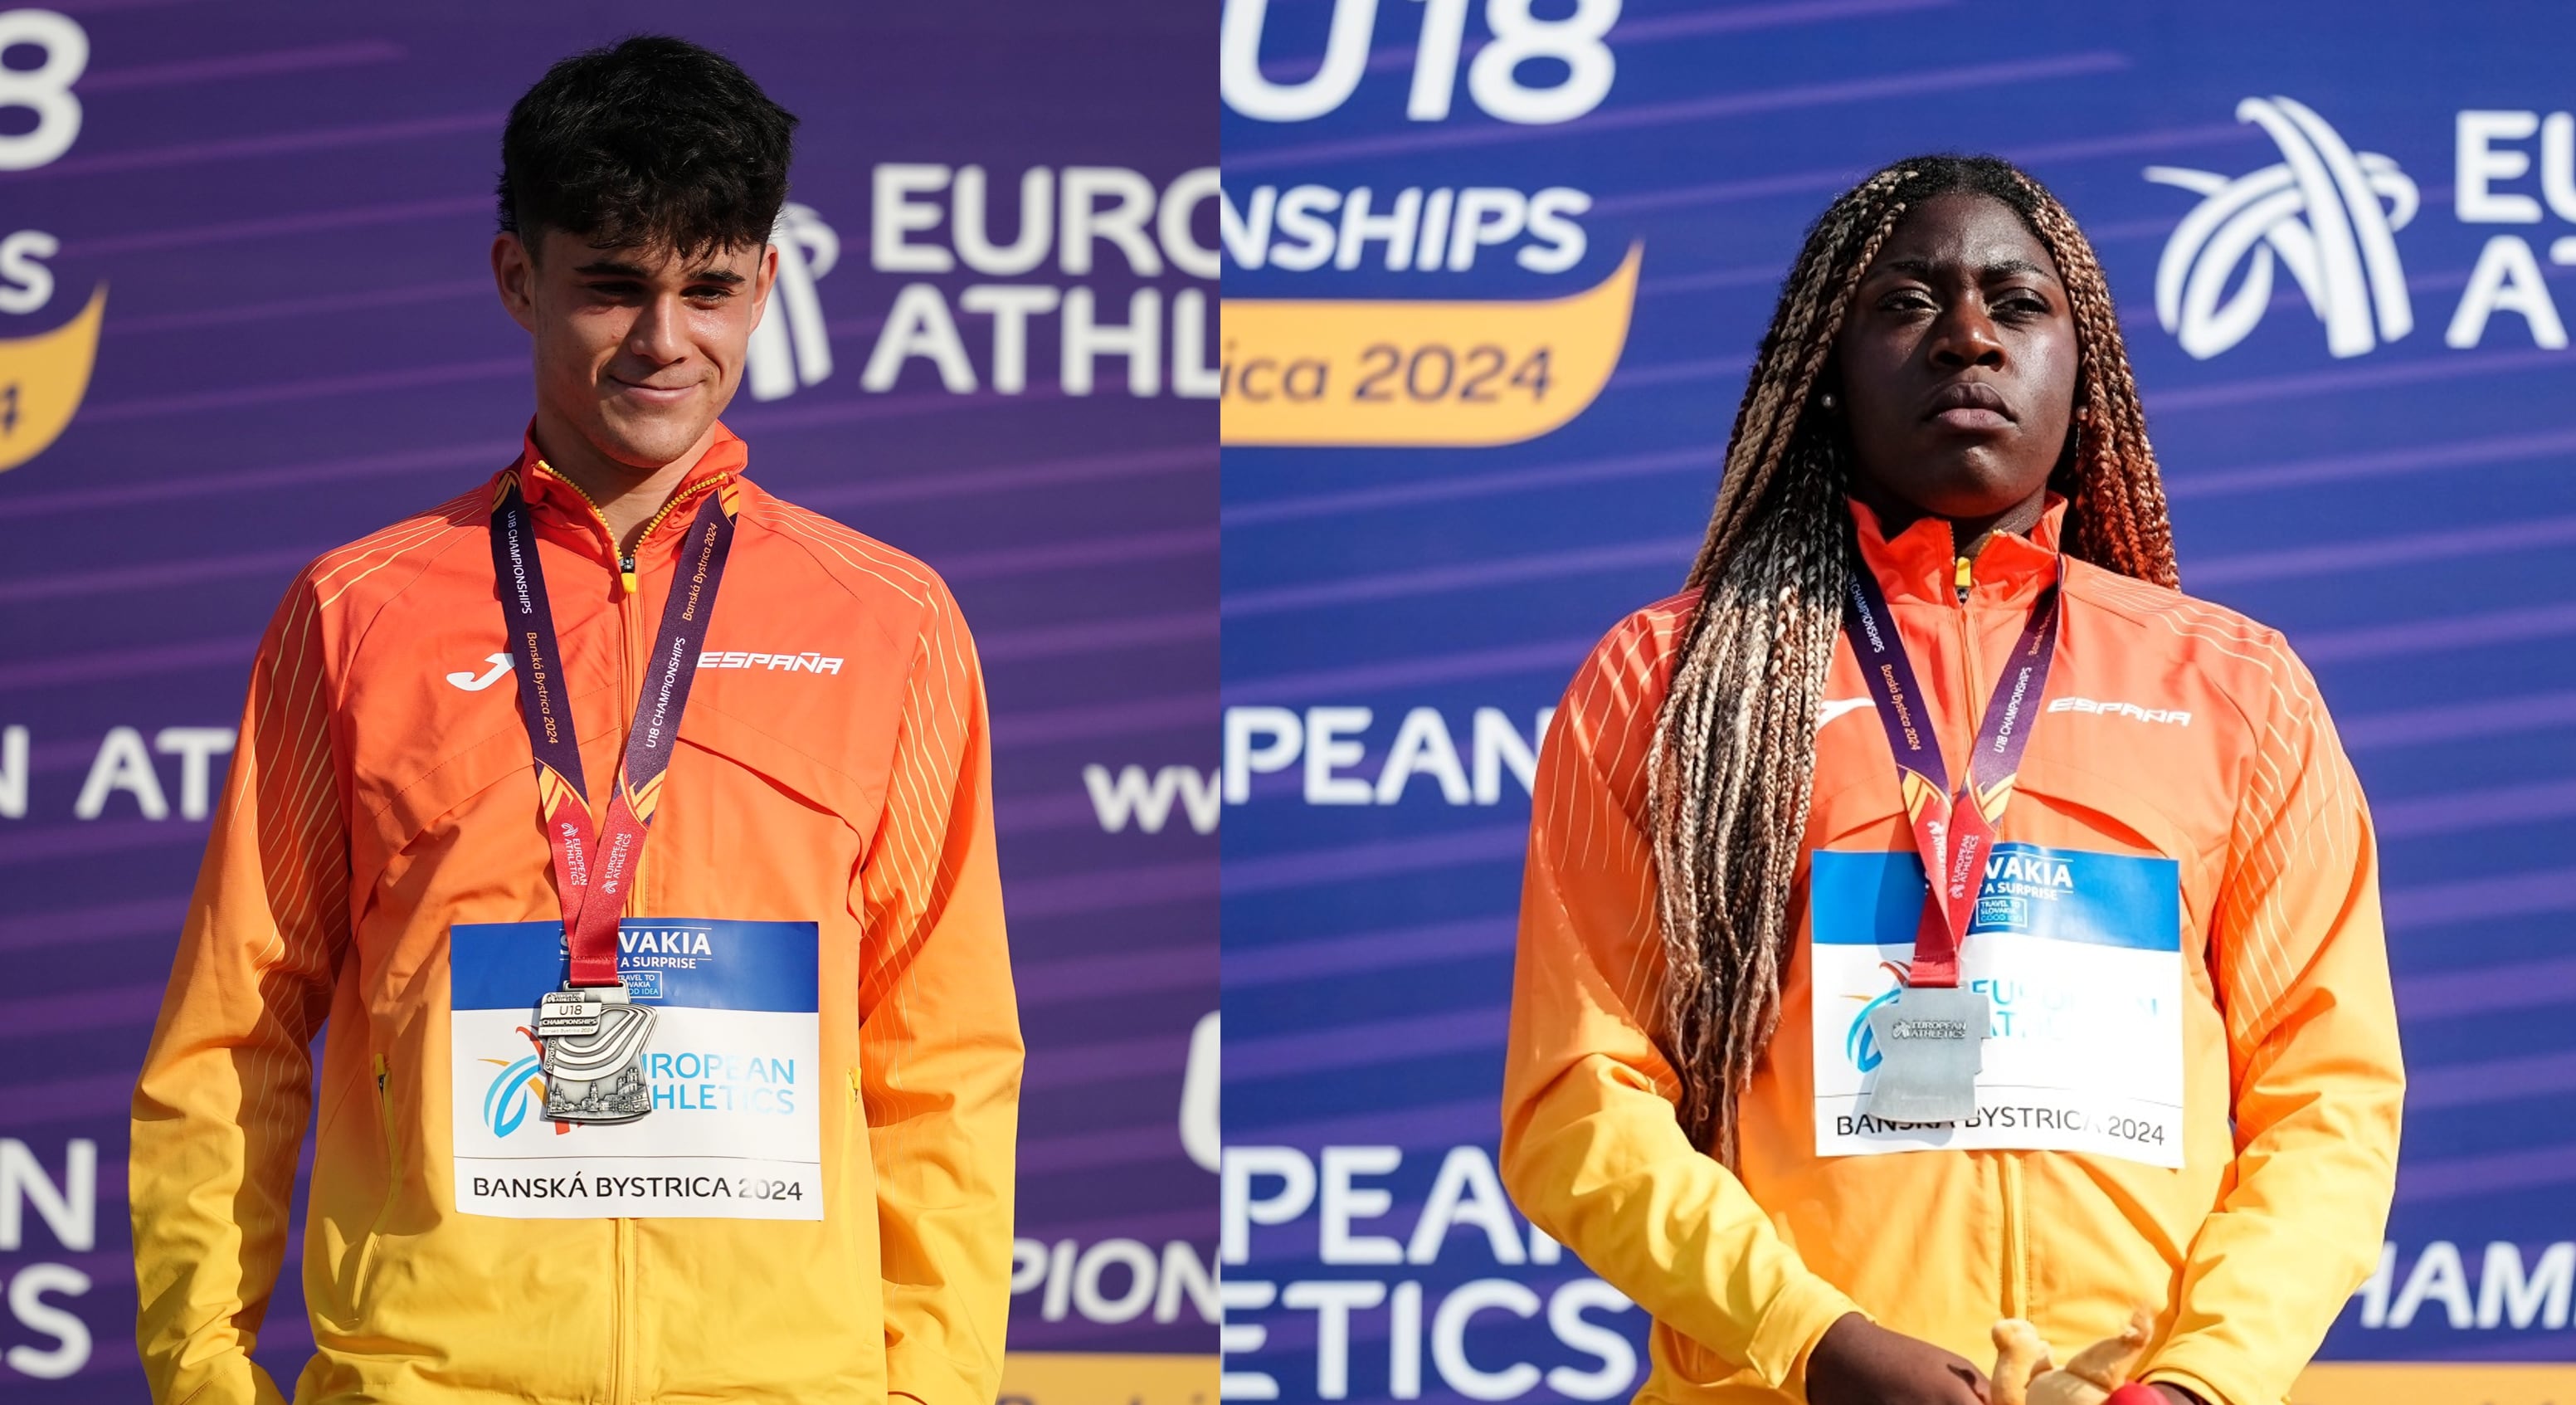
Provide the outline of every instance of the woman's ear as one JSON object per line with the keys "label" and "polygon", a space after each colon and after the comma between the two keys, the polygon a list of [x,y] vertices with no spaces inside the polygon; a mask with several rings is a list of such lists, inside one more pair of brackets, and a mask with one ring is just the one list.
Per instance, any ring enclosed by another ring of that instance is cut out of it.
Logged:
{"label": "woman's ear", "polygon": [[2081,456],[2081,448],[2089,423],[2089,407],[2079,400],[2072,412],[2061,452],[2050,473],[2050,485],[2071,497],[2071,488]]}

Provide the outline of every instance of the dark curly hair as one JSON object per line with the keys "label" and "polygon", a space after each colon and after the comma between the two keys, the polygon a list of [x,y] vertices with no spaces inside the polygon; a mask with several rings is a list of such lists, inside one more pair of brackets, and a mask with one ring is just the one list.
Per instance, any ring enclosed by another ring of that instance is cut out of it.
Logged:
{"label": "dark curly hair", "polygon": [[533,253],[544,229],[559,229],[583,238],[595,248],[666,248],[684,259],[765,242],[786,196],[795,117],[770,99],[740,67],[721,54],[675,37],[639,35],[559,61],[512,106],[503,136],[497,212],[501,230],[519,233]]}

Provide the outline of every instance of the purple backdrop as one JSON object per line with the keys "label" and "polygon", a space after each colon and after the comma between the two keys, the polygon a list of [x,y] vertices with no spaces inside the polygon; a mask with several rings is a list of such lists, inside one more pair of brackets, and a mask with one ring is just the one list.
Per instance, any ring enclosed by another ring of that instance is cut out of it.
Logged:
{"label": "purple backdrop", "polygon": [[[254,639],[294,569],[313,555],[476,482],[511,454],[527,412],[525,339],[497,308],[486,267],[498,133],[508,103],[556,57],[639,29],[674,32],[727,49],[803,121],[793,195],[826,228],[799,248],[827,340],[781,338],[772,358],[793,392],[733,409],[761,483],[926,559],[951,580],[979,636],[992,699],[1004,870],[1029,1056],[1018,1221],[1025,1271],[1010,1332],[1013,1349],[1212,1354],[1215,1336],[1193,1282],[1131,1312],[1124,1267],[1073,1293],[1048,1282],[1105,1240],[1137,1240],[1161,1263],[1213,1264],[1214,1177],[1185,1154],[1179,1107],[1193,1028],[1217,1006],[1214,837],[1181,818],[1109,825],[1103,781],[1210,765],[1216,703],[1215,414],[1188,356],[1205,352],[1215,286],[1191,251],[1216,245],[1214,205],[1182,177],[1215,163],[1216,114],[1203,89],[1216,7],[1115,3],[766,8],[623,4],[398,7],[170,0],[53,0],[87,41],[76,139],[46,164],[0,172],[0,348],[69,323],[99,284],[109,293],[93,382],[60,440],[0,477],[0,726],[24,730],[26,762],[0,761],[0,1200],[64,1184],[75,1139],[97,1144],[95,1242],[83,1247],[32,1199],[16,1243],[0,1242],[0,1279],[67,1264],[92,1286],[22,1293],[36,1312],[0,1310],[1,1396],[38,1402],[138,1399],[125,1197],[125,1107],[207,827],[189,814],[185,755],[153,756],[168,817],[152,820],[134,786],[106,791],[96,819],[75,814],[110,729],[234,726]],[[951,167],[988,173],[997,240],[1017,229],[1023,173],[1101,167],[1099,206],[1140,185],[1175,216],[1143,223],[1159,247],[1101,238],[1086,269],[1059,242],[1028,272],[943,271]],[[963,296],[977,282],[1095,293],[1097,322],[1159,318],[1151,395],[1109,354],[1086,397],[1059,380],[1057,312],[1030,315],[1024,390],[996,389],[995,319]],[[290,1267],[259,1355],[285,1377],[310,1347]],[[905,199],[938,220],[910,233],[873,230],[885,164],[919,164]],[[7,50],[0,102],[23,92],[49,53],[25,42]],[[68,1308],[96,1341],[66,1379],[62,1333],[41,1320]],[[35,108],[0,109],[0,157],[39,131]]]}

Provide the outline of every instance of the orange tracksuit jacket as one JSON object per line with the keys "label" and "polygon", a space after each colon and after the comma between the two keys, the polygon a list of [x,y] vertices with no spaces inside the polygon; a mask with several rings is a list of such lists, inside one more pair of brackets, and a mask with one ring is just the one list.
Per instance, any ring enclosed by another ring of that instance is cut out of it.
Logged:
{"label": "orange tracksuit jacket", "polygon": [[507,657],[487,533],[489,485],[320,558],[294,582],[259,647],[234,760],[133,1107],[130,1183],[143,1359],[157,1400],[217,1405],[281,1399],[249,1357],[282,1256],[312,1078],[307,1041],[325,1029],[303,1280],[317,1350],[293,1393],[302,1402],[874,1402],[895,1394],[932,1405],[988,1405],[997,1390],[1008,1296],[1016,1110],[1022,1060],[995,859],[984,699],[972,641],[946,586],[921,563],[749,484],[743,443],[722,429],[622,575],[603,519],[528,449],[521,461],[595,814],[605,809],[682,533],[700,493],[739,483],[738,528],[709,650],[845,657],[838,672],[701,666],[626,913],[818,922],[824,1219],[814,1223],[696,1218],[503,1219],[457,1214],[451,1175],[447,930],[454,922],[561,921],[515,681],[464,687]]}
{"label": "orange tracksuit jacket", "polygon": [[[1741,1166],[1732,1172],[1687,1138],[1674,1119],[1675,1078],[1652,1036],[1663,975],[1648,832],[1647,760],[1693,596],[1637,612],[1600,643],[1565,694],[1538,768],[1504,1099],[1503,1174],[1525,1213],[1653,1315],[1652,1372],[1638,1399],[1681,1403],[1803,1400],[1807,1354],[1829,1325],[1851,1310],[1985,1364],[1996,1318],[2029,1317],[2058,1356],[2118,1330],[2134,1303],[2159,1310],[2143,1379],[2171,1381],[2222,1405],[2277,1405],[2377,1256],[2394,1178],[2402,1084],[2368,813],[2312,679],[2277,634],[2228,611],[2069,560],[2060,651],[2047,695],[2189,712],[2183,725],[2114,712],[2042,712],[2002,824],[2002,840],[2176,861],[2182,922],[2183,1169],[2057,1151],[1927,1151],[1827,1158],[1815,1155],[1807,859],[1791,896],[1797,949],[1783,976],[1781,1023],[1741,1103]],[[1862,553],[1887,593],[1955,782],[2002,662],[2056,563],[2060,503],[2029,539],[1999,535],[1974,559],[1963,603],[1946,521],[1925,519],[1887,541],[1857,503]],[[1804,850],[1913,851],[1888,741],[1870,705],[1826,709]],[[1828,701],[1870,697],[1860,664],[1844,640],[1829,678]]]}

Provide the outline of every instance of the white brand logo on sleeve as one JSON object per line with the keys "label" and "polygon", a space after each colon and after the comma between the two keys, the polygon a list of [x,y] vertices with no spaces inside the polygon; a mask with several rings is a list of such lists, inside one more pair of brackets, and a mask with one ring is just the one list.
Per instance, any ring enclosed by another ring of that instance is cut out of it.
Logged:
{"label": "white brand logo on sleeve", "polygon": [[2280,149],[2284,160],[2237,178],[2181,167],[2149,166],[2145,178],[2193,191],[2205,197],[2172,234],[2159,261],[2155,291],[2159,322],[2193,358],[2206,359],[2237,345],[2255,327],[2273,294],[2275,257],[2287,267],[2326,329],[2329,351],[2338,358],[2362,355],[2413,330],[2412,309],[2392,232],[2410,223],[2420,206],[2417,188],[2388,155],[2354,151],[2319,115],[2291,98],[2246,98],[2237,108],[2238,121],[2259,124]]}

